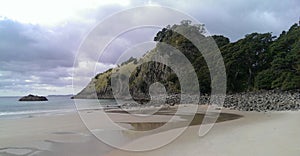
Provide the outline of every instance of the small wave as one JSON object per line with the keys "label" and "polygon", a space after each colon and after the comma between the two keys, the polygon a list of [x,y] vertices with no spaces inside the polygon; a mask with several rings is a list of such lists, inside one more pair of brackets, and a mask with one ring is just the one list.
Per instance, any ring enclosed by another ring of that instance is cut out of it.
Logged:
{"label": "small wave", "polygon": [[41,110],[29,111],[25,111],[9,112],[0,112],[0,118],[3,117],[15,116],[19,116],[21,117],[25,115],[48,115],[60,113],[74,112],[77,110],[66,109],[64,110]]}

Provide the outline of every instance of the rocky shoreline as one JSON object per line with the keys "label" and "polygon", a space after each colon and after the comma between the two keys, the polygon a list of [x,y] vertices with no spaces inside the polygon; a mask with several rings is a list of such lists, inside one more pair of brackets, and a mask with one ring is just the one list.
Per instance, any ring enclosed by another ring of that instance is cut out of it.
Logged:
{"label": "rocky shoreline", "polygon": [[[300,109],[300,90],[290,91],[271,90],[269,91],[263,91],[247,92],[231,94],[226,95],[223,107],[234,110],[247,111],[254,111],[258,112],[267,111],[296,111]],[[171,95],[166,97],[166,101],[160,101],[161,97],[157,97],[150,102],[152,103],[148,103],[144,106],[151,106],[172,105],[179,104],[181,100],[185,103],[190,103],[196,99],[196,96],[184,96],[187,98],[182,100],[181,99],[180,94]],[[210,104],[210,95],[201,95],[198,104],[201,105],[205,105]],[[124,108],[128,108],[137,107],[137,104],[129,103],[125,103],[120,107]]]}
{"label": "rocky shoreline", "polygon": [[258,111],[256,112],[265,111],[296,111],[300,109],[300,95],[299,90],[293,91],[286,91],[272,90],[270,91],[264,91],[252,92],[227,95],[223,107],[232,109],[236,110],[247,111]]}

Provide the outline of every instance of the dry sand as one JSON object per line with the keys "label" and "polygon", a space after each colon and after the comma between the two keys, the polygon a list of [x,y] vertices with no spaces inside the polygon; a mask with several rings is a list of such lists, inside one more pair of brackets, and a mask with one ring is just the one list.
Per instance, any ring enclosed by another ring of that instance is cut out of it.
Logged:
{"label": "dry sand", "polygon": [[[209,133],[203,137],[198,136],[199,125],[191,126],[179,137],[176,140],[165,146],[155,150],[144,152],[127,152],[113,148],[99,141],[85,126],[77,113],[70,113],[62,115],[36,117],[21,119],[4,119],[0,120],[0,156],[30,155],[53,156],[100,156],[104,155],[119,156],[119,155],[126,156],[140,155],[171,156],[191,156],[197,155],[214,156],[225,156],[256,155],[267,156],[265,155],[280,156],[284,155],[291,156],[299,156],[300,152],[300,112],[272,112],[268,113],[246,112],[223,110],[222,112],[242,115],[243,117],[238,119],[217,123]],[[126,114],[115,113],[111,113],[110,116],[114,121],[121,122],[164,122],[169,120],[169,116],[161,115],[156,115],[145,120]],[[168,135],[177,131],[174,129],[139,138],[129,142],[128,139],[123,147],[135,147],[147,143],[154,143]],[[101,117],[98,109],[81,112],[85,119],[89,119],[91,128],[95,130],[105,128],[109,128],[109,123],[101,122]],[[112,137],[119,139],[119,133],[115,135],[112,129]],[[183,119],[179,117],[175,120],[179,122]]]}

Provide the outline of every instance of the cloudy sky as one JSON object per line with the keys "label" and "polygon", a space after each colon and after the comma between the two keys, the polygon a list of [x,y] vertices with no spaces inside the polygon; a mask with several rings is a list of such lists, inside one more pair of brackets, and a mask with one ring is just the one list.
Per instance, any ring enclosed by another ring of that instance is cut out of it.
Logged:
{"label": "cloudy sky", "polygon": [[[282,30],[286,30],[294,23],[298,22],[300,15],[300,1],[298,0],[227,0],[188,0],[184,1],[174,0],[151,1],[129,0],[78,0],[74,1],[58,0],[0,0],[0,96],[34,94],[46,95],[53,94],[68,94],[73,93],[72,78],[74,68],[77,72],[76,80],[79,82],[75,92],[88,83],[90,79],[96,72],[100,72],[115,66],[115,61],[119,54],[119,52],[136,43],[145,42],[152,39],[159,28],[151,27],[125,34],[114,41],[107,50],[108,52],[102,56],[101,61],[92,59],[89,61],[96,61],[96,66],[88,61],[74,63],[81,45],[88,35],[100,22],[121,11],[139,6],[160,6],[172,8],[182,12],[188,14],[206,25],[206,29],[212,34],[222,34],[230,38],[231,41],[235,41],[248,33],[255,32],[271,32],[277,36]],[[117,21],[111,24],[104,33],[109,32],[116,25],[120,26],[128,21]],[[154,19],[162,15],[154,12],[150,17],[142,17]],[[87,54],[93,58],[93,53]]]}

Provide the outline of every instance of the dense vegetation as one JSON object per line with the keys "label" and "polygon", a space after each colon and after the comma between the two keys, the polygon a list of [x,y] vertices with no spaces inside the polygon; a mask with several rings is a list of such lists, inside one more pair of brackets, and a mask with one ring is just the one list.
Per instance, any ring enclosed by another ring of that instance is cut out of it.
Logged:
{"label": "dense vegetation", "polygon": [[[205,30],[203,25],[193,25],[189,20],[185,20],[180,23],[172,26],[168,26],[157,33],[154,40],[158,42],[157,46],[149,53],[161,50],[159,44],[164,43],[168,44],[181,51],[188,59],[192,64],[197,74],[201,91],[203,93],[210,93],[211,89],[211,80],[210,73],[204,58],[194,44],[181,34],[188,34],[196,37],[200,40],[206,40],[212,37],[215,41],[220,50],[223,57],[226,69],[227,79],[227,92],[231,93],[248,91],[280,89],[281,90],[292,90],[300,88],[300,25],[294,24],[287,32],[283,31],[279,37],[272,36],[272,33],[254,33],[246,35],[245,37],[235,42],[230,42],[229,39],[221,35],[216,35],[209,37],[204,36]],[[131,57],[129,60],[121,64],[118,69],[124,69],[128,70],[132,68],[136,68],[130,78],[130,87],[131,94],[147,93],[150,84],[157,81],[161,82],[166,86],[168,93],[176,93],[180,92],[180,85],[177,76],[170,69],[159,63],[150,62],[147,64],[143,64],[137,67],[134,65],[141,61]],[[91,93],[91,88],[95,87],[98,97],[112,97],[110,80],[111,70],[96,76],[86,88],[77,95],[81,98]],[[164,69],[164,72],[156,69]]]}
{"label": "dense vegetation", "polygon": [[221,50],[226,64],[228,83],[228,91],[243,91],[265,89],[269,90],[273,89],[290,90],[300,88],[300,67],[299,69],[300,61],[300,27],[296,24],[290,28],[288,32],[284,32],[277,38],[271,35],[271,33],[266,33],[262,34],[254,33],[247,35],[242,39],[234,43],[231,43],[220,48]]}
{"label": "dense vegetation", "polygon": [[[228,92],[236,92],[256,90],[264,89],[268,90],[273,89],[290,90],[300,88],[300,26],[294,24],[287,32],[283,31],[281,35],[277,38],[270,33],[254,33],[246,35],[243,39],[230,43],[229,39],[221,35],[216,35],[212,36],[219,48],[223,57],[226,68],[227,78],[227,88]],[[164,42],[172,45],[184,53],[194,66],[199,79],[200,86],[204,92],[210,92],[210,78],[209,71],[203,58],[198,51],[189,40],[185,38],[181,35],[172,31],[178,27],[185,27],[187,33],[203,33],[203,29],[198,25],[193,25],[188,21],[184,21],[179,25],[169,26],[156,34],[155,41]]]}

